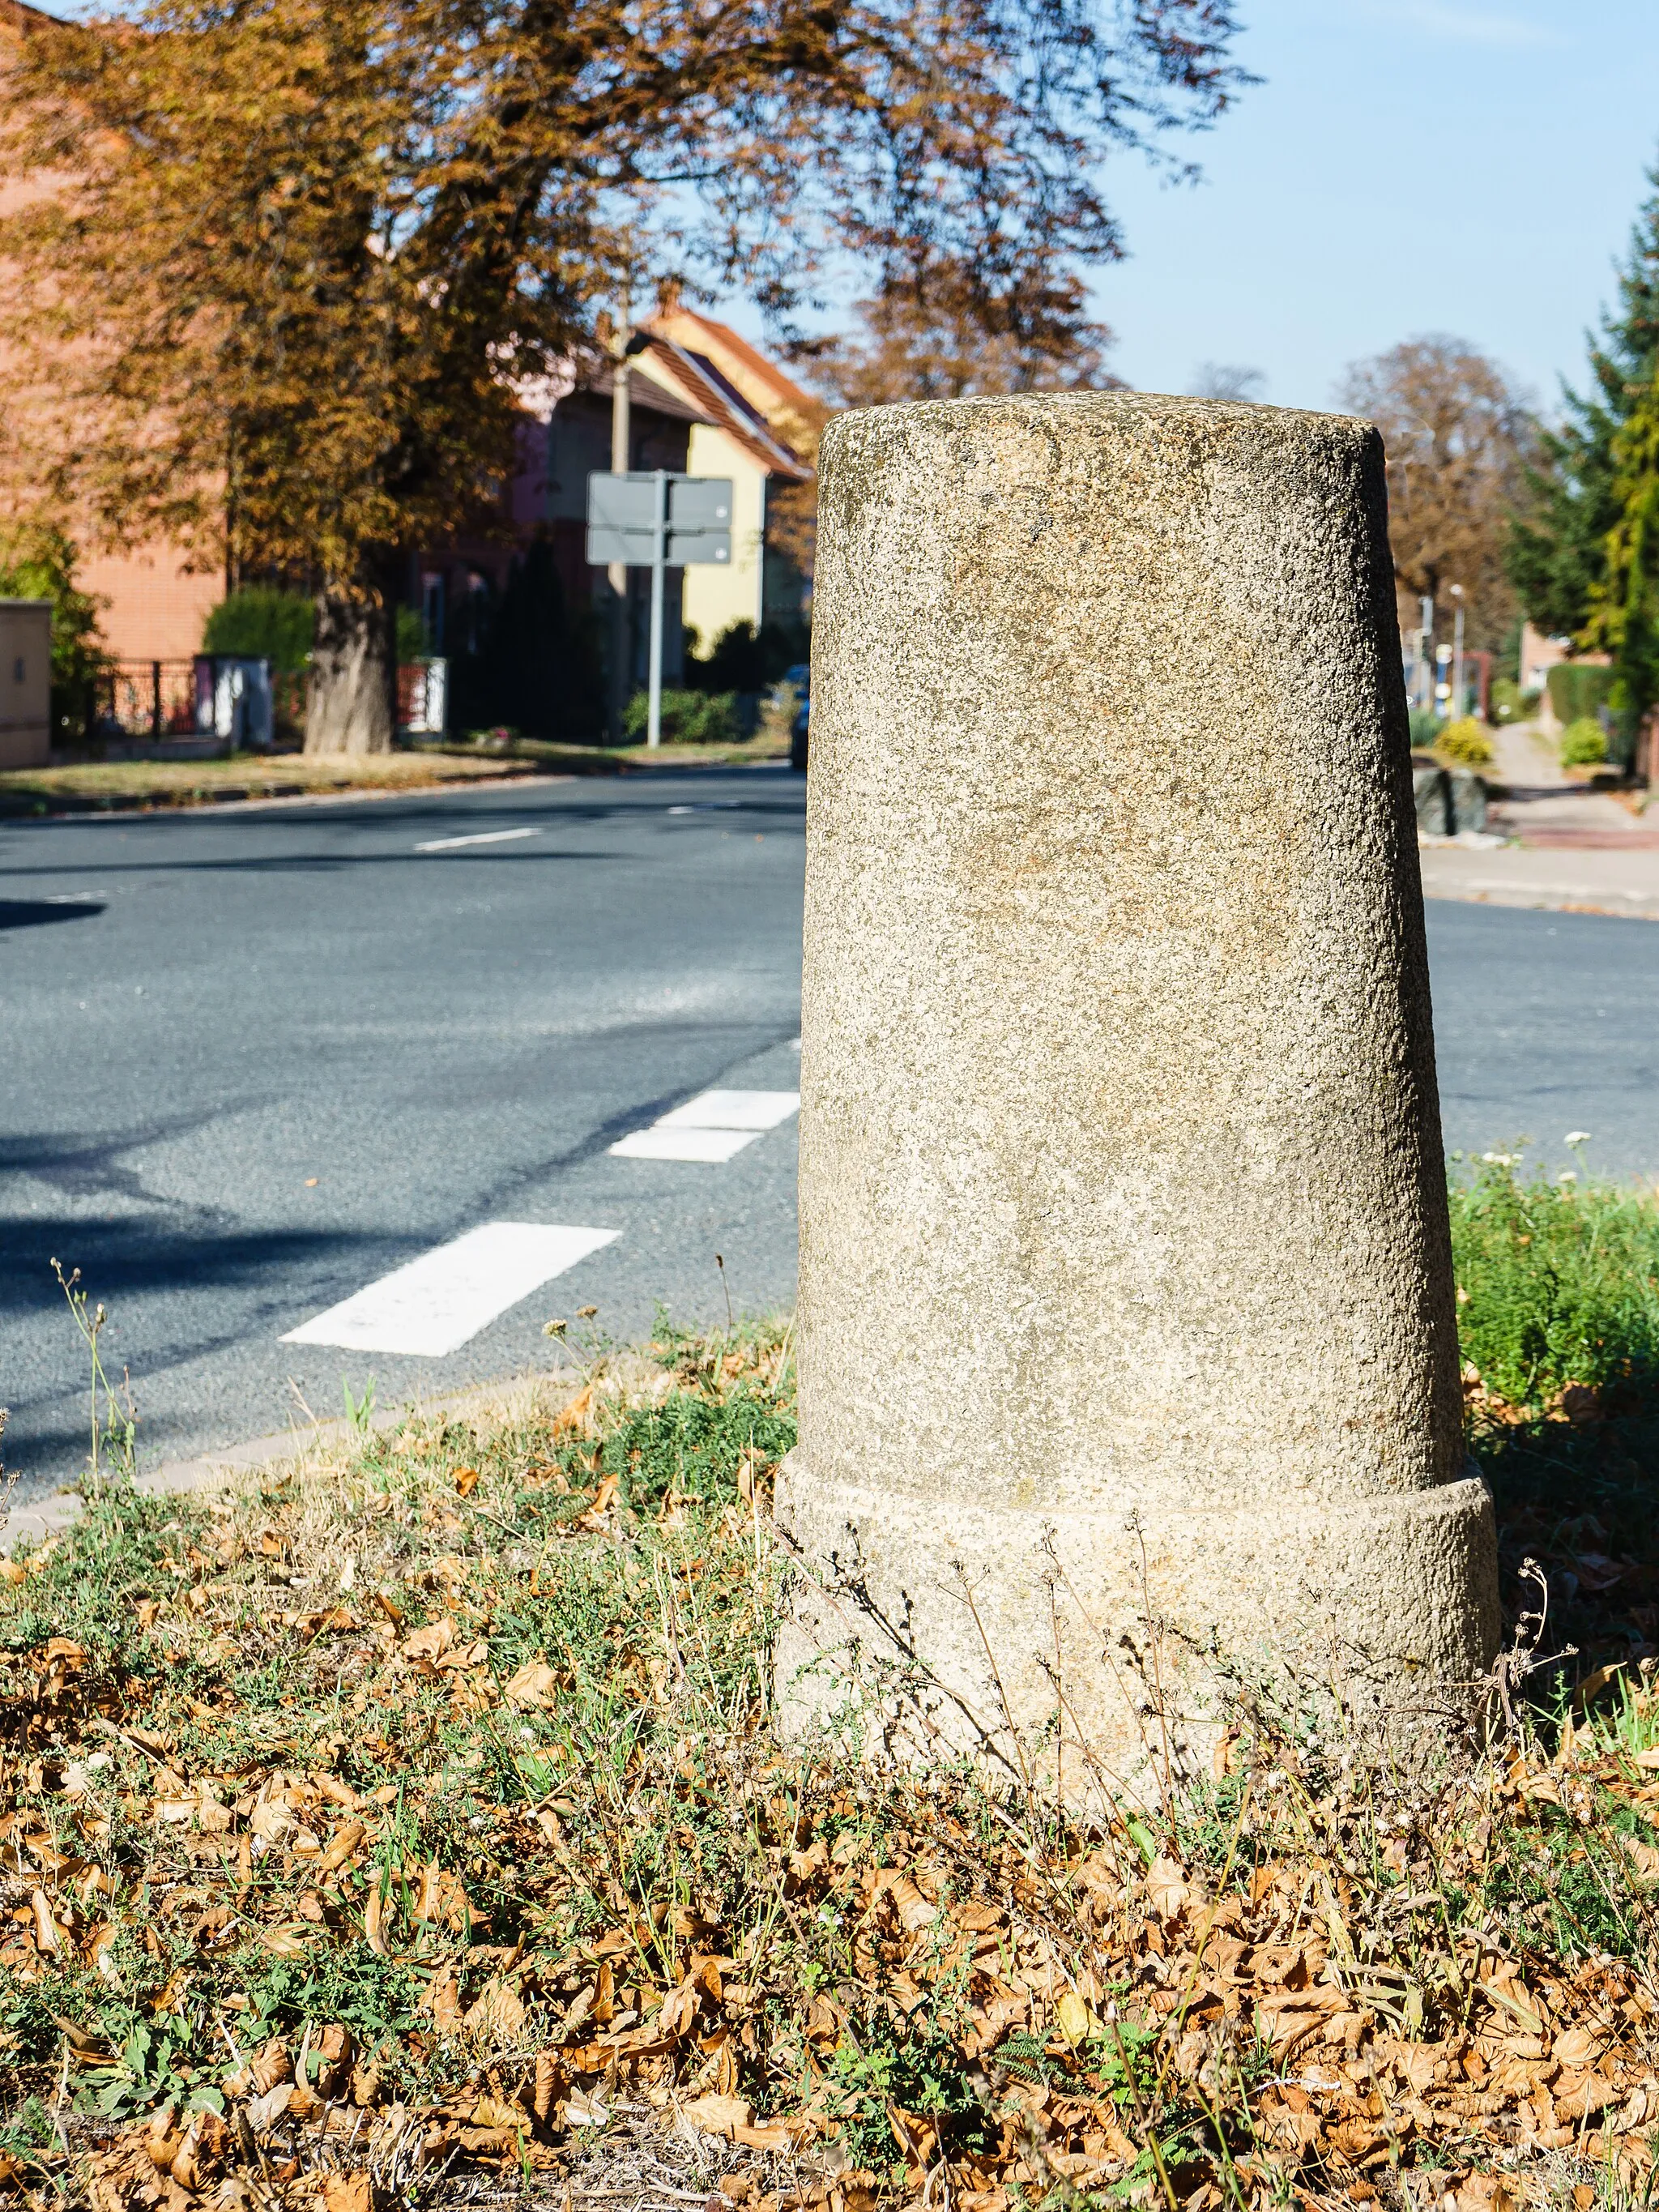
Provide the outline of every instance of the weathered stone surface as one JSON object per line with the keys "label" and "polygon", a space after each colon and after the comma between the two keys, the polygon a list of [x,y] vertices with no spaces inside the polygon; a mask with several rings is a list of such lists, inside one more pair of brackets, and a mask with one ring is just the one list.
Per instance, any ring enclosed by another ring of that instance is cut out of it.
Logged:
{"label": "weathered stone surface", "polygon": [[1453,833],[1450,788],[1446,771],[1437,767],[1414,769],[1412,775],[1415,817],[1419,830],[1430,836],[1446,836]]}
{"label": "weathered stone surface", "polygon": [[942,1711],[1041,1723],[1062,1671],[1068,1708],[1104,1756],[1129,1758],[1139,1739],[1132,1693],[1098,1655],[1153,1614],[1237,1650],[1380,1670],[1385,1679],[1468,1678],[1490,1662],[1498,1626],[1490,1501],[1462,1469],[1456,1341],[1407,740],[1376,434],[1349,419],[1135,395],[1091,394],[919,405],[847,416],[825,437],[815,620],[801,1113],[800,1443],[779,1479],[778,1517],[819,1572],[856,1567],[861,1595],[801,1596],[781,1667],[798,1713],[822,1693],[794,1672],[816,1648],[854,1634],[875,1651],[911,1643],[957,1703]]}
{"label": "weathered stone surface", "polygon": [[1450,828],[1453,833],[1483,832],[1488,824],[1488,790],[1485,780],[1476,770],[1455,769],[1449,773]]}

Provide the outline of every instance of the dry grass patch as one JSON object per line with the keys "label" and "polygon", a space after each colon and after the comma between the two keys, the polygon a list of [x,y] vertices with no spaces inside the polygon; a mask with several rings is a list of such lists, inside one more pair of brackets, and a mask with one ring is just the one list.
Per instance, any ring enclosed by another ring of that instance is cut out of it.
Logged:
{"label": "dry grass patch", "polygon": [[427,787],[523,775],[526,763],[464,754],[421,751],[358,757],[246,755],[210,760],[95,763],[0,771],[0,814],[182,807],[244,799]]}

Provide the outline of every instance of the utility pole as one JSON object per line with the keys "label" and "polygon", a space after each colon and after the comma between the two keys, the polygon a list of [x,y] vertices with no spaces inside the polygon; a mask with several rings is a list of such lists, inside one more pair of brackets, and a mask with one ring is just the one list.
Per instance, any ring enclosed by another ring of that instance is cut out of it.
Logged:
{"label": "utility pole", "polygon": [[[607,726],[611,743],[621,741],[631,680],[631,653],[628,567],[614,562],[606,568],[610,589]],[[625,475],[630,468],[631,435],[630,403],[631,281],[623,299],[613,348],[611,436],[611,470]]]}
{"label": "utility pole", "polygon": [[1431,714],[1434,707],[1434,680],[1432,672],[1431,656],[1435,617],[1435,603],[1432,596],[1422,596],[1419,600],[1419,705],[1422,710]]}
{"label": "utility pole", "polygon": [[1464,659],[1465,612],[1463,588],[1455,584],[1450,589],[1456,604],[1455,629],[1452,707],[1455,717],[1462,717],[1465,710],[1464,690]]}
{"label": "utility pole", "polygon": [[661,665],[665,586],[665,546],[668,515],[668,474],[660,469],[654,472],[654,529],[651,581],[648,656],[648,686],[647,747],[655,749],[660,745]]}

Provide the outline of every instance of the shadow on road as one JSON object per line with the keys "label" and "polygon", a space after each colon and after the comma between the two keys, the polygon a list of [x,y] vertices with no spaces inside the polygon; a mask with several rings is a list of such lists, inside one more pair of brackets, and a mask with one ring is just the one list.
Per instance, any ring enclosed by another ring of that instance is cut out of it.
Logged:
{"label": "shadow on road", "polygon": [[52,923],[88,919],[101,915],[106,909],[105,902],[89,900],[70,903],[46,901],[21,901],[0,899],[0,933]]}

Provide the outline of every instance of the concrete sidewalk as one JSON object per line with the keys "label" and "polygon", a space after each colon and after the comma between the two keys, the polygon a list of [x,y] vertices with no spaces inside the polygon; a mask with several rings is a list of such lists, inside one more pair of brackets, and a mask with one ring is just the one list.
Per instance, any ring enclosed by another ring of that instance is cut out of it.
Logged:
{"label": "concrete sidewalk", "polygon": [[1495,730],[1490,831],[1502,844],[1453,840],[1425,842],[1420,853],[1425,896],[1494,904],[1659,918],[1659,809],[1644,817],[1622,794],[1591,790],[1564,775],[1551,743],[1528,724]]}
{"label": "concrete sidewalk", "polygon": [[1659,836],[1650,835],[1642,847],[1507,845],[1486,848],[1461,846],[1454,841],[1423,846],[1419,854],[1425,896],[1518,907],[1606,914],[1659,920]]}

